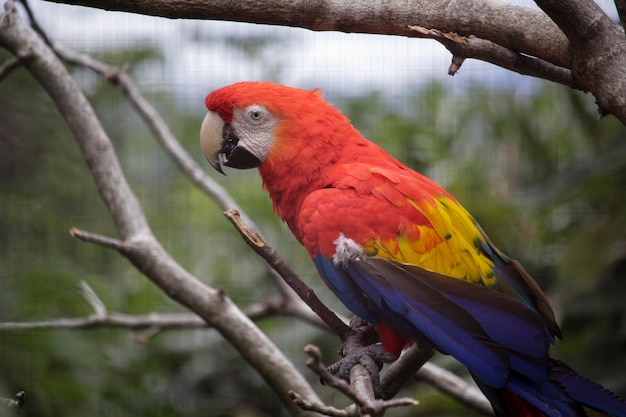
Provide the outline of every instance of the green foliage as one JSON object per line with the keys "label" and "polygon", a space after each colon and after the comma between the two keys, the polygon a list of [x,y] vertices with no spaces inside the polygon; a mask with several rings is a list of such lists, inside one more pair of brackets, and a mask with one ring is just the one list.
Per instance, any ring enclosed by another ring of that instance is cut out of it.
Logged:
{"label": "green foliage", "polygon": [[[399,98],[368,91],[357,97],[329,97],[350,116],[356,127],[404,162],[443,184],[473,213],[500,249],[520,260],[550,295],[566,337],[554,353],[585,374],[626,395],[625,357],[626,333],[626,258],[625,254],[626,210],[623,190],[626,178],[626,129],[611,118],[597,122],[589,98],[557,86],[537,84],[536,90],[523,95],[507,89],[498,91],[476,86],[456,91],[441,83],[433,83]],[[115,252],[72,240],[67,231],[72,227],[115,236],[115,230],[68,129],[47,96],[21,69],[0,83],[0,149],[0,321],[26,321],[90,315],[91,311],[78,292],[80,280],[89,283],[110,310],[130,313],[183,312]],[[285,413],[263,381],[214,330],[161,333],[144,344],[129,330],[100,329],[87,331],[43,330],[0,334],[0,396],[9,396],[21,389],[27,391],[27,416],[142,415],[279,416]],[[81,83],[115,143],[119,158],[158,238],[181,264],[212,286],[223,288],[242,307],[277,296],[262,264],[223,217],[219,208],[190,184],[165,155],[119,92],[87,71],[75,67],[74,74]],[[273,214],[270,203],[255,173],[228,171],[228,178],[218,178],[254,219],[265,237],[329,305],[346,312],[321,284],[307,256]],[[301,368],[305,358],[301,347],[310,341],[322,346],[327,361],[335,360],[338,340],[291,318],[266,319],[258,324]],[[197,139],[201,115],[186,113],[166,91],[149,96],[189,152],[201,160]],[[466,414],[460,406],[417,384],[407,388],[407,393],[423,401],[420,415]],[[133,62],[133,71],[160,70],[160,52],[140,48],[106,56],[113,63]],[[232,38],[225,43],[239,45],[251,61],[258,58],[255,44]],[[338,402],[345,401],[328,388],[320,387],[321,395]],[[414,415],[415,409],[398,409],[389,415]],[[278,77],[281,70],[271,67],[269,72]],[[304,369],[314,385],[318,380]]]}

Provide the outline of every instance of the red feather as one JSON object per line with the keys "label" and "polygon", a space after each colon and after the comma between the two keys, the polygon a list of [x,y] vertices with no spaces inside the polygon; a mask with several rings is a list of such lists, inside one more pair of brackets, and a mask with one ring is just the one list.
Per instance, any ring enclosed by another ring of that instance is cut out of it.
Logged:
{"label": "red feather", "polygon": [[377,330],[384,348],[387,352],[395,354],[399,354],[407,345],[411,341],[408,337],[403,335],[387,325],[386,323],[380,322],[377,326]]}
{"label": "red feather", "polygon": [[500,392],[501,399],[506,409],[506,414],[496,409],[496,414],[500,417],[546,417],[546,415],[517,395],[507,389],[502,389]]}

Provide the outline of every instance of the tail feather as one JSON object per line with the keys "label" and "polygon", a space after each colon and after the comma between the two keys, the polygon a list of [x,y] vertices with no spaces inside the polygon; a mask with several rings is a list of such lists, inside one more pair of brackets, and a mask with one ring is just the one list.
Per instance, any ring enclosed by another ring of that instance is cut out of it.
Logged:
{"label": "tail feather", "polygon": [[[498,417],[556,417],[587,416],[584,408],[593,409],[608,416],[617,417],[626,417],[626,401],[602,386],[582,376],[560,361],[550,358],[550,363],[552,378],[552,384],[542,384],[536,387],[520,374],[513,374],[506,387],[498,389],[488,386],[474,377],[479,387],[490,401]],[[554,386],[558,391],[555,395],[550,385]]]}
{"label": "tail feather", "polygon": [[536,386],[521,375],[514,375],[504,389],[490,387],[475,378],[476,383],[491,403],[497,416],[503,417],[586,417],[584,410],[568,397],[556,380]]}
{"label": "tail feather", "polygon": [[552,369],[554,376],[565,389],[570,397],[577,403],[583,406],[588,407],[615,417],[626,417],[626,402],[608,389],[582,376],[560,361],[551,358]]}

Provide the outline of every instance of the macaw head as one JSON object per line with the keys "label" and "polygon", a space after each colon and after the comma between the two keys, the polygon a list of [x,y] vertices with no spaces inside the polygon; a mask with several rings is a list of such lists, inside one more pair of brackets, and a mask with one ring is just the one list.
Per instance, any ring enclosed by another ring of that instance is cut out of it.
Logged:
{"label": "macaw head", "polygon": [[[270,159],[284,166],[297,159],[301,161],[312,157],[318,159],[329,152],[322,151],[321,142],[329,142],[323,138],[329,136],[329,126],[350,125],[348,119],[323,99],[320,90],[304,90],[266,82],[241,82],[212,91],[206,98],[205,102],[208,112],[201,126],[200,139],[201,146],[208,161],[214,168],[223,174],[222,165],[239,169],[246,169],[259,167]],[[349,123],[335,123],[340,118]]]}

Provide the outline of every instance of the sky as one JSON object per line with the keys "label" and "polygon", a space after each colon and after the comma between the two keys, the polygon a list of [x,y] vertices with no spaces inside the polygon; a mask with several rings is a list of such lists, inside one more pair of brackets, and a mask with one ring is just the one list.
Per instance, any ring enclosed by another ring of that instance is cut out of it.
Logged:
{"label": "sky", "polygon": [[[319,87],[349,96],[370,89],[384,90],[391,97],[404,94],[408,89],[439,78],[456,86],[479,82],[490,86],[513,85],[519,89],[532,88],[532,81],[489,64],[473,60],[466,61],[457,76],[451,77],[446,74],[451,57],[448,51],[435,41],[391,36],[308,31],[304,29],[218,21],[176,20],[31,0],[30,4],[43,27],[54,40],[79,50],[120,49],[137,44],[162,47],[166,64],[160,71],[144,71],[139,84],[146,89],[176,91],[179,96],[195,101],[214,88],[242,80],[273,79],[289,85],[307,88]],[[240,39],[247,36],[274,39],[257,58],[253,59],[228,46],[224,39]],[[616,16],[615,7],[610,0],[597,1],[611,16]],[[507,2],[537,8],[531,0],[516,0]],[[281,67],[280,76],[267,70],[273,67]]]}

